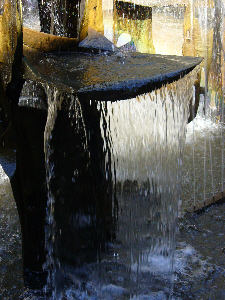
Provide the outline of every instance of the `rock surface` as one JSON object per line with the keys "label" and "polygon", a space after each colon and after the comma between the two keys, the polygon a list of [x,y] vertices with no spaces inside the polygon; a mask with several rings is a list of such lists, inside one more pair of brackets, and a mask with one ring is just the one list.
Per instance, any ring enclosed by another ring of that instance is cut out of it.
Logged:
{"label": "rock surface", "polygon": [[97,54],[91,53],[78,53],[43,54],[24,49],[26,70],[25,77],[33,76],[37,78],[41,81],[45,82],[65,91],[79,95],[80,94],[90,99],[112,101],[127,99],[153,90],[167,83],[178,79],[188,73],[197,65],[201,63],[202,58],[196,57],[168,56],[149,54],[115,52],[117,53],[106,52]]}

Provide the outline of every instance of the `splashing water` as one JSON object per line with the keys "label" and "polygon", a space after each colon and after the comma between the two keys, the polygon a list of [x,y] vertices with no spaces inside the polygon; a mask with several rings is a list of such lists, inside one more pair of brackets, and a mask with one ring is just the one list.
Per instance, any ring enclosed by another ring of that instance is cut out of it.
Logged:
{"label": "splashing water", "polygon": [[178,81],[167,85],[158,90],[129,100],[112,102],[100,102],[84,99],[79,99],[74,95],[63,93],[48,87],[49,110],[45,132],[45,146],[47,177],[49,198],[47,211],[46,246],[49,256],[45,266],[49,271],[49,283],[48,288],[53,290],[51,299],[105,299],[155,299],[156,295],[162,299],[169,297],[172,287],[172,270],[181,179],[182,154],[184,150],[186,127],[189,110],[189,101],[192,96],[192,85],[198,71],[198,67],[188,75]]}
{"label": "splashing water", "polygon": [[41,30],[40,26],[40,22],[38,8],[38,2],[35,0],[22,0],[22,6],[23,22],[23,26],[34,30],[39,31]]}

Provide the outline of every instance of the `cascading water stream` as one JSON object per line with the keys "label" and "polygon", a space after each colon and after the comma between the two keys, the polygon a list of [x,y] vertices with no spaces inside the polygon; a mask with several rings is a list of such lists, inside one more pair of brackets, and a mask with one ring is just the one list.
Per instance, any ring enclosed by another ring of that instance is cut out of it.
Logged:
{"label": "cascading water stream", "polygon": [[40,31],[40,22],[38,10],[38,2],[35,0],[26,0],[28,1],[22,0],[22,4],[23,22],[23,26],[37,31]]}
{"label": "cascading water stream", "polygon": [[[207,11],[208,13],[207,6],[207,0],[206,0],[205,7],[205,46],[206,44],[205,49],[204,61],[205,75],[205,88],[204,105],[204,112],[206,115],[206,110],[207,110],[206,106],[208,87],[208,74],[207,65],[208,61],[207,48],[207,38],[208,16]],[[206,199],[206,133],[205,136],[204,153],[204,183],[203,181],[204,189],[203,200],[205,203]]]}
{"label": "cascading water stream", "polygon": [[[47,179],[49,192],[47,215],[46,241],[48,256],[46,267],[49,271],[49,281],[53,299],[114,299],[134,299],[144,297],[151,299],[159,296],[170,297],[172,285],[172,269],[177,227],[178,205],[180,194],[182,155],[184,148],[186,127],[189,110],[189,102],[192,96],[192,85],[198,71],[197,68],[188,75],[178,81],[163,87],[159,90],[128,100],[112,102],[102,102],[79,100],[74,96],[57,91],[49,93],[49,108],[45,134]],[[95,159],[92,161],[95,151],[92,136],[92,130],[87,117],[89,109],[101,117],[94,130],[100,134],[97,138],[101,144],[101,169],[96,169]],[[81,166],[75,158],[79,154],[73,148],[72,135],[74,135],[87,159],[87,166]],[[58,134],[72,143],[70,151],[60,142],[61,138],[55,138]],[[89,170],[98,181],[88,183],[82,176],[82,171],[89,177]],[[68,262],[59,248],[70,250],[75,247]],[[68,161],[64,167],[67,171],[67,177],[59,173],[65,157]],[[72,197],[68,205],[72,208],[68,211],[64,205],[67,201],[66,197]],[[92,248],[93,257],[89,261],[84,258],[89,252]],[[93,228],[99,233],[93,238],[88,232]],[[84,192],[81,196],[79,190],[86,190],[92,191],[93,196]],[[59,116],[64,120],[67,127],[60,125]],[[98,201],[105,206],[104,214],[99,206]],[[82,200],[86,203],[86,207],[76,203]],[[82,242],[81,233],[86,235],[86,239]],[[93,203],[91,198],[99,195]],[[71,233],[65,232],[64,225]],[[99,198],[104,191],[104,199]],[[109,231],[102,227],[103,222]],[[67,184],[67,191],[62,187]],[[73,239],[75,245],[70,244]],[[68,155],[74,155],[74,159]]]}
{"label": "cascading water stream", "polygon": [[212,189],[212,196],[214,196],[214,183],[213,168],[213,158],[212,153],[211,140],[212,138],[210,134],[209,137],[209,147],[210,155],[211,169],[211,173]]}
{"label": "cascading water stream", "polygon": [[57,112],[58,107],[63,99],[57,99],[58,94],[57,90],[53,88],[46,87],[48,99],[48,115],[45,130],[45,134],[44,138],[45,142],[45,151],[46,173],[48,193],[48,197],[46,213],[46,224],[47,222],[46,231],[46,241],[45,245],[47,253],[46,262],[43,269],[48,271],[48,282],[45,290],[46,294],[51,289],[53,299],[61,299],[61,291],[57,289],[57,270],[59,269],[60,265],[59,261],[55,258],[53,245],[54,243],[56,229],[55,227],[57,226],[54,219],[54,203],[55,201],[54,196],[51,192],[49,184],[52,176],[54,176],[54,165],[50,163],[49,157],[52,151],[50,147],[51,133],[53,129]]}
{"label": "cascading water stream", "polygon": [[[223,165],[224,161],[223,145],[224,141],[223,124],[222,120],[224,112],[223,94],[222,89],[223,84],[221,80],[223,71],[221,54],[224,50],[222,45],[224,28],[223,30],[223,23],[224,5],[221,0],[210,4],[206,1],[196,1],[192,7],[192,14],[194,27],[193,32],[195,36],[197,30],[196,21],[198,17],[198,24],[200,31],[198,38],[198,45],[195,50],[195,55],[201,51],[204,56],[204,60],[200,84],[202,91],[204,88],[204,95],[200,95],[200,103],[197,116],[192,125],[192,137],[193,135],[192,150],[193,156],[192,160],[193,168],[195,164],[194,172],[192,177],[193,185],[193,206],[196,207],[196,202],[203,205],[204,201],[219,192],[223,191],[224,181],[223,175],[224,169]],[[188,199],[182,195],[184,207],[188,207]],[[202,163],[199,156],[193,153],[198,153],[201,147],[205,151],[202,151]],[[217,166],[217,155],[221,155],[220,162],[220,172]],[[217,139],[220,139],[217,150],[213,149]],[[215,130],[206,130],[210,124],[215,127]],[[203,140],[200,143],[198,137],[202,133]],[[212,53],[210,52],[212,42],[213,42]],[[202,168],[202,176],[198,170]],[[184,190],[189,189],[183,185]],[[221,116],[217,118],[217,114],[221,114]],[[188,127],[188,138],[189,136],[189,125]],[[220,137],[217,135],[220,131]],[[202,184],[199,183],[202,179]],[[218,175],[220,179],[218,182]],[[192,206],[190,202],[189,206]],[[200,48],[200,43],[202,44]]]}

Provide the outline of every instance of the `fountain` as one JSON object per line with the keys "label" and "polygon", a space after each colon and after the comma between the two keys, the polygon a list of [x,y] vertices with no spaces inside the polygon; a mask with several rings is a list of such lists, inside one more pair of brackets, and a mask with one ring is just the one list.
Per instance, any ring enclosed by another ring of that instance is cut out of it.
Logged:
{"label": "fountain", "polygon": [[[26,285],[43,286],[40,276],[43,263],[48,273],[49,284],[47,288],[53,289],[52,297],[59,298],[63,294],[70,298],[84,297],[115,298],[141,299],[146,297],[153,298],[162,291],[161,297],[170,297],[171,279],[177,211],[177,200],[179,196],[179,184],[176,180],[180,175],[181,155],[184,145],[185,130],[188,114],[188,102],[193,97],[192,86],[197,75],[196,71],[186,75],[200,60],[155,56],[143,54],[109,53],[44,54],[24,48],[26,86],[33,91],[37,101],[31,104],[33,109],[24,106],[23,99],[27,94],[25,86],[20,97],[20,105],[15,108],[16,116],[14,125],[17,130],[17,169],[11,181],[20,214],[23,237],[23,254]],[[40,229],[45,227],[45,209],[47,205],[47,233],[45,237]],[[160,76],[150,72],[154,65],[162,69]],[[77,48],[77,36],[66,41]],[[56,49],[64,45],[63,38],[58,39],[51,37],[57,41]],[[109,69],[116,69],[117,75],[108,79]],[[24,209],[20,203],[21,193],[26,200],[27,205]],[[50,26],[54,33],[66,35],[62,29],[55,29]],[[12,92],[8,87],[6,97],[12,98]],[[185,77],[178,83],[171,83],[181,76]],[[15,81],[21,88],[24,79]],[[53,72],[62,77],[52,76]],[[152,91],[156,85],[158,90]],[[6,144],[11,141],[4,139]],[[12,89],[13,85],[6,84]],[[47,182],[45,175],[47,169]],[[160,87],[167,83],[166,87]]]}

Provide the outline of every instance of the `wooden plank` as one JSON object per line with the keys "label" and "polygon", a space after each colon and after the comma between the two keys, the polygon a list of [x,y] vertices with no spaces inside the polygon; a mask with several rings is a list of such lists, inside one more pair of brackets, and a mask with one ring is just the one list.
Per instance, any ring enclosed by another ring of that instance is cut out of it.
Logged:
{"label": "wooden plank", "polygon": [[216,204],[220,204],[225,202],[225,190],[223,191],[218,193],[212,197],[207,199],[204,201],[198,204],[197,205],[190,208],[186,209],[186,212],[193,213],[197,213],[197,214],[202,212],[207,208],[211,206]]}
{"label": "wooden plank", "polygon": [[25,46],[28,46],[33,49],[40,51],[40,52],[49,53],[68,51],[73,51],[77,49],[78,43],[78,39],[76,38],[70,38],[58,36],[53,35],[40,32],[27,28],[23,27],[23,42]]}

